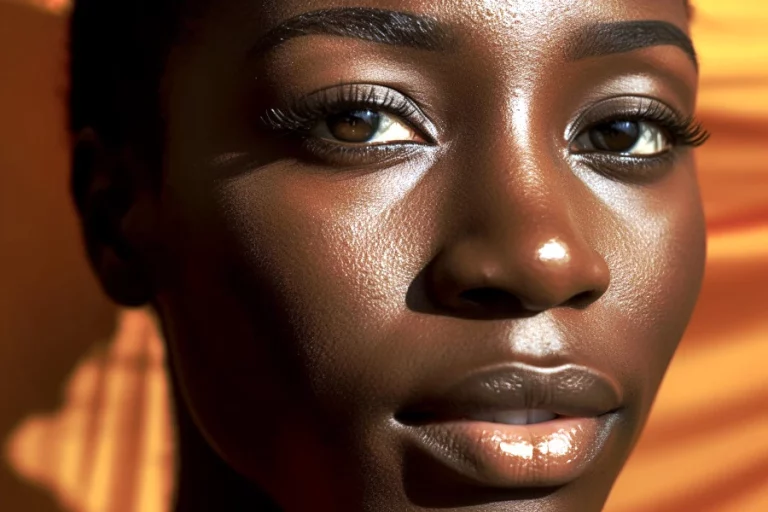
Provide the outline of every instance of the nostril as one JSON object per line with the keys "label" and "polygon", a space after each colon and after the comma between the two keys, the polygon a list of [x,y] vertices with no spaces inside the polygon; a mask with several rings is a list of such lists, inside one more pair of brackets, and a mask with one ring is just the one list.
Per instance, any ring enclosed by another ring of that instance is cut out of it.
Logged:
{"label": "nostril", "polygon": [[459,296],[462,301],[478,305],[488,306],[493,305],[497,305],[511,302],[516,300],[514,296],[508,292],[497,288],[486,287],[473,289],[462,292]]}
{"label": "nostril", "polygon": [[460,293],[458,297],[465,311],[474,315],[480,315],[481,317],[494,318],[519,317],[529,316],[533,313],[526,309],[519,297],[509,292],[499,288],[488,287],[470,289]]}
{"label": "nostril", "polygon": [[537,305],[532,305],[515,295],[500,288],[488,287],[467,290],[460,293],[458,297],[462,303],[472,308],[480,308],[492,312],[519,312],[523,311],[538,312],[557,306],[569,307],[576,309],[584,309],[597,300],[602,294],[595,290],[586,290],[571,297],[564,302],[541,307]]}

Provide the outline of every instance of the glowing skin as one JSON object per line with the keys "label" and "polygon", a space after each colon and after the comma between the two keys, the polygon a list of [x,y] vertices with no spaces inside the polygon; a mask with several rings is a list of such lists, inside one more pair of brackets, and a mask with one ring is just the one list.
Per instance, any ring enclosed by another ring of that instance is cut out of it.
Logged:
{"label": "glowing skin", "polygon": [[[164,90],[168,124],[164,162],[133,162],[128,168],[163,173],[159,190],[137,184],[130,207],[111,238],[89,235],[98,271],[116,299],[135,303],[137,282],[163,319],[177,392],[183,455],[178,510],[214,509],[230,497],[242,510],[266,510],[268,501],[286,511],[414,511],[435,508],[466,511],[598,511],[639,434],[661,380],[685,328],[699,290],[705,255],[704,225],[691,148],[700,134],[683,122],[694,113],[698,70],[685,38],[689,21],[682,0],[453,0],[447,3],[412,0],[288,0],[256,2],[212,1],[180,39],[169,60]],[[394,40],[385,15],[371,27],[349,16],[317,29],[315,11],[350,5],[418,14],[423,24]],[[549,411],[559,417],[531,425],[510,425],[476,418],[516,418],[520,410]],[[95,169],[110,184],[109,163]],[[340,33],[346,26],[359,31],[358,38]],[[373,102],[390,117],[378,119]],[[116,251],[114,239],[132,250]],[[292,19],[292,29],[275,29]]]}

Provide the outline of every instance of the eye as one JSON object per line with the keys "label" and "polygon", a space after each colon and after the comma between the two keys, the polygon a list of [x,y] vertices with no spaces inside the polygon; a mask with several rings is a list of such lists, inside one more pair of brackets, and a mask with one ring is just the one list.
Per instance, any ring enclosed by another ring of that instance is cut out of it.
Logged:
{"label": "eye", "polygon": [[578,135],[572,144],[571,151],[578,153],[598,152],[613,153],[630,156],[651,156],[658,155],[667,151],[672,147],[672,143],[664,128],[653,122],[635,120],[617,119],[592,125]]}
{"label": "eye", "polygon": [[349,145],[381,145],[396,142],[417,142],[422,143],[426,141],[403,119],[393,114],[369,109],[355,109],[329,115],[316,124],[311,131],[312,135],[331,142]]}

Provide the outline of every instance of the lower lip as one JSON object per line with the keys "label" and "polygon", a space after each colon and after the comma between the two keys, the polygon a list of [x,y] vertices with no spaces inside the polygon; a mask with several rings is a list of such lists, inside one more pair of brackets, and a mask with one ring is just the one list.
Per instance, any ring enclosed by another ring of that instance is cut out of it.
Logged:
{"label": "lower lip", "polygon": [[564,485],[578,478],[592,464],[604,447],[614,424],[615,413],[597,417],[579,418],[557,418],[551,421],[528,425],[509,425],[469,420],[436,423],[413,427],[417,448],[455,472],[481,485],[506,488],[545,487]]}

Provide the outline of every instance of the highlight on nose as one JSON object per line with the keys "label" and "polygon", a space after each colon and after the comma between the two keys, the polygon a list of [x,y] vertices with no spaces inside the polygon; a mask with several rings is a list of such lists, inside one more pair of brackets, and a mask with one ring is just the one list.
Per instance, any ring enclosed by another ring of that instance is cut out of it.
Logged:
{"label": "highlight on nose", "polygon": [[537,251],[539,258],[542,262],[559,262],[566,263],[570,260],[570,256],[568,252],[567,247],[556,238],[552,238],[541,246]]}
{"label": "highlight on nose", "polygon": [[516,293],[523,307],[530,312],[539,312],[556,307],[569,307],[582,308],[597,300],[609,288],[610,272],[604,259],[590,245],[575,237],[571,237],[570,243],[561,237],[552,237],[539,244],[534,251],[528,267],[523,257]]}

